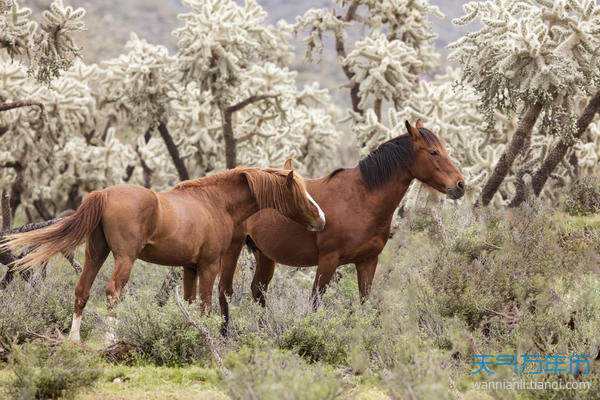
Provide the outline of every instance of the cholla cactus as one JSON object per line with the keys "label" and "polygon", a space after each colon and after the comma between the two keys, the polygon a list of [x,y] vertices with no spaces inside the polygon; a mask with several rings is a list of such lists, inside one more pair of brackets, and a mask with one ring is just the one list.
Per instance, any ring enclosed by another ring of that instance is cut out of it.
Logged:
{"label": "cholla cactus", "polygon": [[225,92],[219,96],[233,97],[232,89],[244,79],[244,70],[254,62],[287,62],[290,56],[285,40],[281,40],[282,31],[266,24],[266,12],[253,0],[246,0],[242,7],[231,0],[185,0],[184,3],[192,9],[190,13],[180,15],[180,19],[184,22],[184,26],[173,32],[178,41],[178,64],[186,82],[196,81],[202,91]]}
{"label": "cholla cactus", "polygon": [[[292,58],[287,42],[287,31],[266,24],[266,12],[253,0],[248,0],[241,6],[230,0],[226,1],[214,0],[207,1],[187,0],[186,3],[193,11],[181,16],[184,26],[174,31],[179,47],[177,64],[185,85],[195,84],[200,97],[208,100],[213,110],[205,111],[206,115],[220,114],[226,167],[231,168],[237,164],[238,144],[247,150],[252,145],[250,154],[258,155],[260,160],[282,159],[284,151],[292,151],[282,144],[286,139],[287,110],[293,109],[295,96],[295,73],[290,73],[284,66]],[[201,127],[208,132],[212,127]],[[280,141],[279,147],[272,146]]]}
{"label": "cholla cactus", "polygon": [[[467,186],[466,198],[473,201],[479,197],[485,183],[492,174],[498,161],[511,140],[504,132],[515,131],[517,124],[516,119],[496,112],[493,127],[486,125],[486,117],[478,107],[476,91],[468,85],[457,86],[456,82],[460,75],[458,70],[449,70],[445,75],[436,76],[432,81],[423,81],[413,93],[406,107],[399,111],[389,110],[390,129],[377,121],[372,110],[367,111],[365,121],[357,125],[358,137],[365,142],[365,151],[369,151],[383,141],[404,132],[404,120],[422,119],[428,128],[437,133],[446,144],[450,154],[465,175]],[[543,193],[544,200],[557,201],[557,188],[566,186],[579,175],[592,175],[600,173],[600,167],[597,162],[600,157],[600,131],[597,120],[592,123],[584,141],[577,142],[573,148],[578,160],[578,173],[570,163],[569,158],[558,165],[552,176],[551,182]],[[496,206],[505,206],[512,203],[515,192],[520,189],[523,180],[532,175],[535,166],[542,160],[561,138],[548,134],[544,125],[540,125],[533,131],[531,144],[525,157],[513,166],[512,172],[503,182],[491,203]],[[573,112],[579,114],[586,104],[586,97],[577,97],[574,101],[575,107]],[[417,193],[424,193],[417,184],[412,193],[414,199]]]}
{"label": "cholla cactus", "polygon": [[[340,17],[335,14],[335,10],[312,9],[297,19],[293,29],[295,33],[307,31],[308,35],[305,41],[307,45],[307,59],[316,59],[315,54],[321,54],[323,47],[322,41],[325,33],[330,33],[335,37],[338,60],[346,76],[351,82],[351,97],[355,121],[361,120],[361,115],[368,107],[368,99],[372,98],[376,115],[380,119],[383,99],[398,107],[406,98],[403,94],[408,93],[418,83],[418,75],[434,66],[437,59],[433,46],[433,41],[436,37],[428,21],[428,16],[442,16],[438,8],[423,0],[336,0],[339,5],[346,8],[344,16]],[[367,29],[368,37],[357,42],[354,49],[348,55],[346,49],[346,31],[359,22]]]}
{"label": "cholla cactus", "polygon": [[85,11],[81,8],[74,9],[63,4],[62,0],[57,0],[51,3],[49,10],[43,12],[40,24],[30,20],[31,10],[27,8],[21,8],[16,0],[0,0],[0,55],[3,50],[11,58],[20,57],[29,61],[29,71],[39,82],[48,83],[53,79],[58,77],[62,71],[68,70],[79,53],[79,49],[72,40],[72,34],[84,30],[85,26],[83,22]]}
{"label": "cholla cactus", "polygon": [[573,100],[576,95],[590,93],[597,88],[600,81],[598,58],[600,50],[600,8],[594,0],[561,0],[552,2],[544,0],[498,0],[490,1],[471,2],[465,5],[466,15],[454,22],[462,26],[478,17],[483,27],[478,31],[468,34],[450,46],[452,50],[451,58],[463,66],[462,80],[471,84],[480,96],[482,110],[489,123],[493,124],[497,111],[510,113],[522,108],[521,122],[499,163],[483,189],[481,200],[484,205],[489,203],[519,154],[526,155],[531,133],[540,114],[544,114],[543,123],[550,132],[562,136],[572,136],[575,130]]}
{"label": "cholla cactus", "polygon": [[360,99],[359,107],[364,110],[367,106],[367,101],[373,98],[377,102],[383,100],[399,105],[407,99],[411,92],[405,88],[411,88],[418,79],[417,71],[421,69],[423,64],[418,58],[415,49],[398,40],[390,41],[380,32],[356,43],[355,48],[343,61],[343,65],[352,72],[352,82],[358,86]]}
{"label": "cholla cactus", "polygon": [[122,182],[126,167],[133,162],[133,150],[112,135],[103,138],[96,136],[96,128],[98,111],[90,87],[83,81],[70,77],[68,73],[54,81],[51,88],[28,79],[25,67],[13,62],[0,62],[0,95],[7,98],[35,97],[44,107],[43,113],[37,108],[17,108],[0,114],[0,125],[3,131],[0,155],[0,187],[12,189],[13,197],[18,197],[26,210],[35,209],[42,217],[47,218],[64,209],[74,207],[83,192]]}
{"label": "cholla cactus", "polygon": [[115,59],[104,62],[105,70],[99,88],[106,104],[123,117],[132,126],[143,126],[143,129],[167,120],[170,109],[169,104],[175,93],[181,90],[178,76],[174,68],[175,59],[164,46],[152,45],[133,34],[125,46],[126,52]]}
{"label": "cholla cactus", "polygon": [[[296,73],[285,68],[290,52],[285,40],[286,30],[264,24],[265,13],[255,2],[249,1],[242,7],[233,2],[211,2],[189,1],[192,12],[183,16],[184,27],[176,31],[180,46],[178,57],[171,55],[165,47],[152,45],[133,35],[124,55],[97,65],[87,65],[76,61],[48,86],[29,78],[28,65],[0,58],[0,100],[35,99],[43,108],[13,108],[0,114],[0,189],[10,189],[28,215],[49,218],[64,209],[76,207],[83,193],[124,181],[143,184],[159,189],[189,177],[201,176],[229,165],[227,134],[245,164],[262,166],[279,165],[288,157],[297,157],[305,172],[313,173],[325,167],[333,151],[337,132],[333,122],[335,115],[328,92],[315,87],[297,90]],[[45,17],[39,36],[22,36],[22,41],[42,38],[54,22],[65,26],[64,35],[81,27],[75,23],[82,14],[56,3]],[[44,49],[34,61],[48,66],[43,79],[37,71],[35,76],[47,83],[55,69],[50,60],[40,61],[50,52],[66,54],[71,42],[63,35],[57,42],[35,42]],[[29,14],[9,5],[25,21]],[[208,34],[209,39],[199,42],[193,36]],[[18,26],[33,26],[19,22]],[[69,67],[64,62],[59,69]]]}

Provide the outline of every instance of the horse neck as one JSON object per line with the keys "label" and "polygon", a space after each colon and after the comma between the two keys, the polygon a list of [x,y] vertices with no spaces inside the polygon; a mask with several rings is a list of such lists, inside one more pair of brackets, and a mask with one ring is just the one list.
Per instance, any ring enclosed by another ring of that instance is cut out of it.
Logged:
{"label": "horse neck", "polygon": [[413,179],[414,179],[412,175],[408,170],[400,169],[385,183],[377,187],[371,189],[367,191],[367,195],[375,205],[372,209],[375,214],[385,220],[389,219],[397,208],[398,208],[408,189]]}
{"label": "horse neck", "polygon": [[259,210],[257,202],[249,187],[245,178],[238,174],[232,174],[221,181],[218,185],[214,185],[206,189],[215,205],[221,208],[225,208],[226,211],[236,223],[243,221]]}

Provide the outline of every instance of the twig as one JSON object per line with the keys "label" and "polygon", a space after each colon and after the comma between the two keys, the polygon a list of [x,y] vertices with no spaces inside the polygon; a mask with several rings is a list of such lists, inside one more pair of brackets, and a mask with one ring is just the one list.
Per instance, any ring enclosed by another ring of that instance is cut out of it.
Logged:
{"label": "twig", "polygon": [[226,112],[233,113],[241,110],[247,106],[251,104],[259,101],[273,98],[277,98],[280,94],[267,94],[263,95],[255,95],[251,96],[246,99],[226,108]]}
{"label": "twig", "polygon": [[203,337],[206,344],[209,348],[214,359],[218,367],[224,375],[228,375],[231,373],[223,365],[222,359],[216,347],[216,345],[208,329],[194,321],[188,311],[184,303],[179,290],[179,285],[175,289],[175,299],[178,306],[180,310],[186,321],[196,329],[201,335]]}

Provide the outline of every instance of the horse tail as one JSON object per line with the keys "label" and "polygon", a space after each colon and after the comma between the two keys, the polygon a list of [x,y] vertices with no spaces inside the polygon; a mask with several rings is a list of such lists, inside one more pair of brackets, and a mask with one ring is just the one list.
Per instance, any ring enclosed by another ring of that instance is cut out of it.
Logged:
{"label": "horse tail", "polygon": [[49,226],[40,229],[22,233],[7,235],[0,248],[5,250],[10,249],[18,255],[20,251],[26,254],[13,262],[17,270],[24,270],[44,264],[53,256],[59,253],[71,253],[96,229],[101,222],[107,199],[106,192],[97,191],[89,194],[74,213]]}
{"label": "horse tail", "polygon": [[245,241],[244,242],[247,247],[250,251],[254,253],[260,250],[256,244],[253,240],[249,235],[246,235]]}

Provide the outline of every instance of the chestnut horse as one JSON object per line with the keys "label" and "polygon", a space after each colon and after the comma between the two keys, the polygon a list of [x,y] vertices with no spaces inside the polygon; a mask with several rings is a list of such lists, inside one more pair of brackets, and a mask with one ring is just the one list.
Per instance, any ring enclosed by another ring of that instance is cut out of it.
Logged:
{"label": "chestnut horse", "polygon": [[33,231],[8,236],[3,246],[16,250],[27,248],[31,251],[17,262],[19,268],[28,268],[42,264],[55,254],[72,251],[87,237],[84,268],[75,290],[75,303],[70,338],[79,342],[82,313],[89,296],[90,289],[97,274],[111,250],[115,260],[114,271],[106,289],[109,311],[118,302],[121,292],[128,280],[134,260],[138,259],[157,264],[184,267],[184,295],[188,301],[194,300],[196,276],[199,276],[200,294],[204,309],[210,309],[213,283],[220,269],[219,259],[230,245],[235,227],[260,209],[267,208],[274,209],[294,221],[300,229],[322,230],[325,224],[324,214],[317,204],[307,192],[302,177],[292,171],[264,170],[253,168],[235,168],[212,176],[180,183],[174,189],[159,193],[137,186],[121,185],[90,193],[85,199],[75,213],[48,227]]}
{"label": "chestnut horse", "polygon": [[335,170],[325,178],[306,181],[308,191],[319,203],[327,215],[327,223],[324,230],[318,233],[304,231],[302,227],[274,210],[264,209],[250,217],[234,235],[231,246],[223,257],[219,286],[221,309],[226,321],[228,312],[226,295],[232,295],[232,282],[238,258],[245,240],[253,250],[257,263],[251,288],[254,299],[264,306],[265,300],[264,294],[273,275],[275,262],[291,266],[318,266],[312,292],[314,306],[339,265],[354,263],[356,267],[360,297],[364,300],[369,293],[380,254],[388,240],[393,215],[412,181],[416,179],[445,194],[452,199],[458,199],[463,196],[465,188],[463,176],[450,160],[447,151],[441,141],[418,120],[413,128],[407,120],[406,125],[408,133],[385,142],[360,162],[356,168]]}

